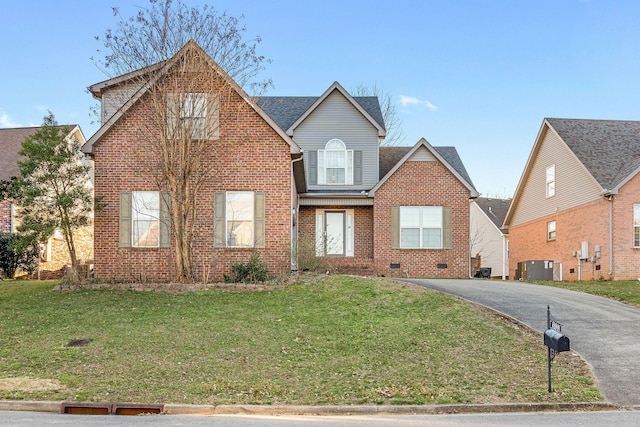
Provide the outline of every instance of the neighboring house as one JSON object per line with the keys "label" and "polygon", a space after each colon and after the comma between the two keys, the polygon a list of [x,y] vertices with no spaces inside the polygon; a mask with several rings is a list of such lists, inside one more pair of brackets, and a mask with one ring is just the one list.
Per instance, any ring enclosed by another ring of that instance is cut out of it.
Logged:
{"label": "neighboring house", "polygon": [[504,281],[509,275],[509,265],[508,230],[501,228],[510,205],[512,199],[502,199],[478,197],[471,202],[470,209],[470,248],[471,256],[479,261],[479,265],[472,269],[472,274],[476,274],[478,268],[490,268],[490,277],[501,277]]}
{"label": "neighboring house", "polygon": [[523,278],[526,261],[553,261],[553,279],[560,280],[638,279],[640,275],[640,121],[565,119],[547,118],[543,122],[517,188],[504,224],[509,229],[510,251],[510,271],[514,278]]}
{"label": "neighboring house", "polygon": [[[22,143],[26,137],[33,135],[41,127],[26,127],[22,128],[0,128],[0,181],[10,181],[13,177],[17,177],[20,172],[18,163],[22,158],[18,153],[22,147]],[[39,277],[56,277],[61,275],[63,267],[71,263],[65,241],[60,231],[56,231],[41,247],[40,265],[38,273]],[[93,259],[93,225],[78,230],[76,237],[76,248],[79,261],[90,265]],[[18,208],[15,204],[8,200],[1,200],[0,205],[0,232],[7,233],[12,233],[16,231],[20,220],[17,214]],[[75,125],[60,126],[70,129],[67,139],[76,139],[81,146],[86,142],[85,138],[79,126]],[[92,170],[87,176],[87,185],[92,186]],[[83,158],[78,161],[86,162]]]}
{"label": "neighboring house", "polygon": [[[271,97],[251,98],[208,57],[210,71],[218,83],[197,89],[201,93],[212,94],[230,88],[235,96],[219,102],[216,113],[220,117],[219,128],[206,155],[206,163],[212,178],[202,184],[194,247],[197,280],[219,280],[236,262],[246,262],[253,251],[258,251],[271,272],[276,274],[298,269],[299,253],[306,249],[328,261],[336,271],[400,276],[469,277],[469,199],[478,195],[453,147],[433,148],[424,138],[411,147],[379,147],[386,133],[377,97],[352,97],[337,81],[318,97]],[[171,280],[172,241],[159,239],[144,245],[127,224],[136,213],[130,201],[146,195],[159,200],[162,196],[151,176],[140,172],[153,158],[137,144],[141,123],[151,120],[144,103],[149,102],[148,87],[136,90],[131,78],[136,72],[90,86],[90,92],[103,103],[103,125],[83,148],[95,161],[95,191],[106,206],[96,214],[96,253],[95,276],[100,279],[129,280]],[[257,239],[246,238],[233,245],[234,202],[239,207],[245,202],[253,206],[244,217]],[[172,72],[173,64],[194,56],[207,56],[196,44],[190,41],[172,58],[164,63],[157,79]],[[138,73],[158,70],[155,65]],[[156,223],[162,236],[162,220]],[[233,114],[233,122],[222,119]]]}

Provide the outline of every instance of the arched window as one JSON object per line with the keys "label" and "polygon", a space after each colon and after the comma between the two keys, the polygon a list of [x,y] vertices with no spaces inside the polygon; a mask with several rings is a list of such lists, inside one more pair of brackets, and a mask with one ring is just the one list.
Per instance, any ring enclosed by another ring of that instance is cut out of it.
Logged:
{"label": "arched window", "polygon": [[332,139],[327,142],[324,150],[318,150],[318,185],[353,185],[353,150],[347,150],[344,142],[339,139]]}

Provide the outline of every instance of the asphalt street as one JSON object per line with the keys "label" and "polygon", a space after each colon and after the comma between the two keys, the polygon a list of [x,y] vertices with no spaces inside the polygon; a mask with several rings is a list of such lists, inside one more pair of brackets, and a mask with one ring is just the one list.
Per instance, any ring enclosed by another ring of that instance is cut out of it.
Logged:
{"label": "asphalt street", "polygon": [[543,340],[543,333],[547,328],[547,306],[550,306],[553,319],[562,324],[562,331],[570,340],[571,349],[580,355],[590,364],[597,379],[599,389],[609,403],[620,406],[640,408],[640,309],[605,298],[559,288],[522,282],[479,279],[456,280],[452,279],[401,279],[428,288],[455,295],[505,314],[540,332]]}
{"label": "asphalt street", "polygon": [[560,412],[511,413],[503,414],[459,414],[437,415],[388,415],[330,416],[267,416],[245,415],[191,416],[186,415],[154,416],[73,415],[29,412],[0,412],[0,426],[25,427],[48,426],[118,427],[123,426],[152,426],[156,427],[171,426],[264,427],[311,427],[322,425],[337,427],[383,427],[387,426],[410,427],[424,426],[441,427],[473,426],[546,427],[569,426],[593,426],[614,425],[618,427],[636,427],[640,421],[640,411]]}

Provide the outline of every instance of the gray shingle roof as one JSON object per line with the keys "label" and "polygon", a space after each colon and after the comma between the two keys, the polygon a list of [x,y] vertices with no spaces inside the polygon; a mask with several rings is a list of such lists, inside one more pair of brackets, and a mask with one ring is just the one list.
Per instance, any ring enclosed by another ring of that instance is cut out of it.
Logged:
{"label": "gray shingle roof", "polygon": [[[285,131],[289,129],[313,104],[320,97],[298,96],[267,96],[258,98],[256,104],[260,107]],[[372,96],[361,97],[357,96],[352,98],[381,126],[384,127],[384,121],[377,97]]]}
{"label": "gray shingle roof", "polygon": [[478,197],[474,200],[478,206],[496,226],[498,228],[504,233],[506,233],[507,229],[501,229],[511,203],[511,199],[499,199]]}
{"label": "gray shingle roof", "polygon": [[[8,180],[19,175],[19,170],[18,161],[24,158],[17,153],[21,150],[23,141],[27,136],[31,136],[42,127],[25,127],[23,128],[0,128],[0,181]],[[70,130],[76,127],[76,125],[61,125],[60,128],[66,128]]]}
{"label": "gray shingle roof", "polygon": [[574,119],[547,118],[547,121],[592,175],[605,190],[612,190],[640,165],[640,121]]}
{"label": "gray shingle roof", "polygon": [[[381,146],[379,150],[379,179],[381,179],[414,147],[398,146]],[[451,146],[443,146],[439,147],[432,147],[473,187],[473,183],[469,176],[463,163],[459,156],[455,147]]]}
{"label": "gray shingle roof", "polygon": [[19,175],[19,171],[18,162],[21,158],[18,153],[21,148],[22,141],[27,137],[38,131],[39,127],[31,127],[29,128],[10,128],[0,129],[0,181],[8,180],[12,177]]}

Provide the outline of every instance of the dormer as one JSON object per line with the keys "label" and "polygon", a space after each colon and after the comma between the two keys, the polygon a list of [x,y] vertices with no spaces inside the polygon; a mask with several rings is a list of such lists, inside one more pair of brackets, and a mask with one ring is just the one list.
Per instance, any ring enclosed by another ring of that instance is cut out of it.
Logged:
{"label": "dormer", "polygon": [[258,104],[275,120],[279,123],[304,151],[306,178],[309,192],[338,191],[361,191],[370,189],[377,183],[379,171],[379,144],[386,134],[381,111],[377,96],[353,97],[336,81],[319,97],[266,97],[258,99]]}

